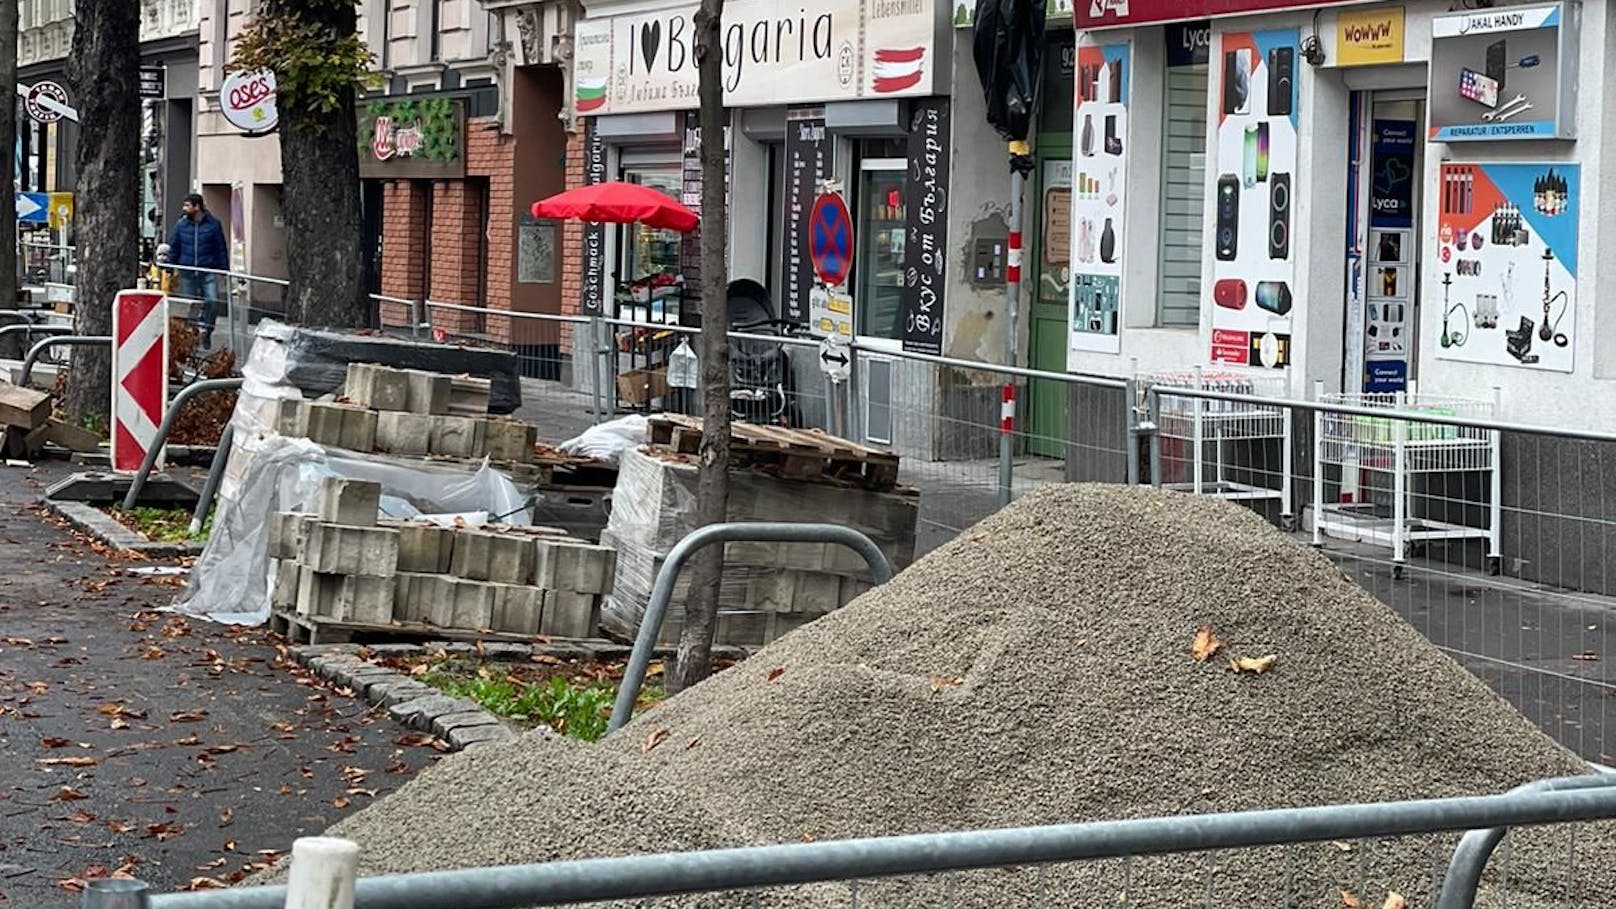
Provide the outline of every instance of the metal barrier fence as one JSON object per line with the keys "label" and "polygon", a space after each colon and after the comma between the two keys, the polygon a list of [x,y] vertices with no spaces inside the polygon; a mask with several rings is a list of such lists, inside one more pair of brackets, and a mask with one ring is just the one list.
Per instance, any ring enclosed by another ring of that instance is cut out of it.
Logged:
{"label": "metal barrier fence", "polygon": [[[796,381],[785,393],[803,424],[904,453],[901,480],[921,491],[917,554],[932,550],[997,509],[1003,491],[998,453],[1000,388],[1009,381],[1016,390],[1012,497],[1052,481],[1142,482],[1239,501],[1321,551],[1560,742],[1590,761],[1616,765],[1616,600],[1616,473],[1605,466],[1616,456],[1616,434],[1501,423],[1491,394],[1469,401],[1428,395],[1284,398],[1282,387],[1260,376],[1189,370],[1176,375],[1082,376],[998,367],[851,345],[852,379],[843,385],[828,384],[818,369],[816,341],[730,334],[734,343],[778,343],[791,353]],[[466,314],[535,344],[496,344],[517,353],[527,374],[521,416],[539,425],[542,440],[556,444],[617,413],[665,409],[695,412],[694,392],[670,393],[648,406],[618,398],[620,368],[633,361],[608,342],[655,332],[668,347],[694,329],[620,320],[519,314],[429,301],[422,312],[446,340],[495,345],[488,335],[457,334],[444,326],[471,323]],[[871,413],[872,391],[891,390],[888,411]],[[563,340],[576,350],[609,350],[610,356],[562,356]],[[1044,419],[1030,425],[1025,416],[1036,407]]]}
{"label": "metal barrier fence", "polygon": [[[1611,831],[1585,822],[1616,818],[1616,778],[1592,775],[1544,782],[1502,795],[1311,807],[895,836],[357,878],[359,851],[352,843],[327,838],[295,843],[288,885],[156,895],[135,881],[92,885],[84,909],[259,909],[351,905],[361,909],[497,909],[704,894],[719,895],[724,905],[941,905],[945,906],[1152,905],[1353,905],[1395,905],[1390,894],[1441,909],[1472,909],[1479,893],[1503,905],[1547,906],[1605,902],[1612,886]],[[1508,829],[1508,847],[1495,870],[1487,866]],[[1472,830],[1462,841],[1450,834]]]}

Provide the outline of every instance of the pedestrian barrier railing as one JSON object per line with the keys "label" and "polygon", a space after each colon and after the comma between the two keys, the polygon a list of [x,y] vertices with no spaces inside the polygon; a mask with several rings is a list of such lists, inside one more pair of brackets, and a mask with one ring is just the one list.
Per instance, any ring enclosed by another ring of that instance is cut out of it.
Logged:
{"label": "pedestrian barrier railing", "polygon": [[[353,906],[357,909],[508,909],[720,893],[732,905],[758,905],[772,888],[817,886],[812,903],[858,905],[861,893],[889,880],[911,888],[905,904],[980,906],[1094,904],[1150,904],[1133,890],[1150,870],[1150,860],[1185,854],[1204,856],[1196,876],[1177,875],[1173,904],[1248,905],[1247,897],[1282,906],[1341,905],[1347,896],[1363,905],[1379,905],[1389,892],[1407,893],[1441,909],[1472,909],[1494,849],[1510,829],[1565,859],[1545,867],[1526,863],[1486,881],[1504,905],[1513,894],[1572,904],[1610,874],[1609,855],[1578,856],[1574,837],[1589,822],[1616,819],[1616,776],[1592,775],[1549,781],[1505,794],[1378,803],[1319,806],[906,835],[489,867],[360,878],[360,847],[341,839],[313,838],[295,842],[286,885],[157,894],[140,882],[90,882],[84,909],[292,909]],[[1263,848],[1285,850],[1284,872],[1262,882],[1264,894],[1218,894],[1219,868]],[[1339,849],[1357,852],[1347,870],[1324,859]],[[1442,835],[1469,831],[1456,848]],[[1331,844],[1326,852],[1303,852],[1306,844]],[[1572,839],[1569,851],[1557,844],[1561,833]],[[1011,886],[1030,897],[1013,900]]]}

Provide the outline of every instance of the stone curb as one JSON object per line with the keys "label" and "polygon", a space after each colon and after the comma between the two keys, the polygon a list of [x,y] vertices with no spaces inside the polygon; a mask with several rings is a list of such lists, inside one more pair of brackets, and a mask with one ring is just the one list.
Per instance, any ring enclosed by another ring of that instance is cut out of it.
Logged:
{"label": "stone curb", "polygon": [[[384,656],[404,656],[441,652],[456,654],[476,653],[479,645],[456,642],[437,642],[422,644],[320,644],[289,647],[293,659],[319,677],[351,691],[374,706],[385,708],[393,719],[410,728],[428,732],[447,742],[453,751],[467,750],[515,740],[523,734],[471,700],[449,697],[433,687],[360,657],[361,651]],[[532,644],[486,642],[481,645],[483,658],[498,662],[525,662],[538,655],[563,660],[626,661],[632,648],[603,641],[570,641]],[[720,658],[745,659],[746,651],[738,648],[716,647],[713,655]],[[535,732],[560,737],[558,733],[540,724]],[[666,657],[671,651],[658,650],[658,657]]]}
{"label": "stone curb", "polygon": [[86,503],[46,499],[43,504],[47,510],[65,520],[76,529],[103,544],[116,549],[136,552],[151,558],[171,558],[200,555],[205,545],[201,542],[155,542],[128,528],[101,510]]}

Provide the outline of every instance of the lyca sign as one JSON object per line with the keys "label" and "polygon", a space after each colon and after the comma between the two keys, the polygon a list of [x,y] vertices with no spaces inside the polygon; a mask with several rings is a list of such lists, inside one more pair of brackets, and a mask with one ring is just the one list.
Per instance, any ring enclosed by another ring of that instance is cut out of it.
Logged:
{"label": "lyca sign", "polygon": [[[741,107],[860,98],[929,95],[940,80],[937,38],[946,10],[935,0],[834,0],[812,7],[784,0],[729,0],[723,18],[723,61],[725,104]],[[695,108],[698,82],[695,60],[696,6],[650,13],[588,20],[578,23],[575,42],[575,110],[581,115]]]}

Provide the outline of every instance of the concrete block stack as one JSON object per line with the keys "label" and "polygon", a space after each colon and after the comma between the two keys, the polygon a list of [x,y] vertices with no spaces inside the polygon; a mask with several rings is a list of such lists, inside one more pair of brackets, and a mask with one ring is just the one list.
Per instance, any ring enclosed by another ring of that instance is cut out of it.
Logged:
{"label": "concrete block stack", "polygon": [[330,477],[321,485],[316,513],[275,513],[268,522],[269,554],[276,561],[275,608],[310,618],[357,625],[420,625],[471,633],[494,631],[524,635],[589,638],[597,634],[603,597],[610,592],[617,567],[612,549],[569,537],[564,531],[548,528],[491,526],[483,528],[444,527],[426,522],[378,520],[379,484]]}
{"label": "concrete block stack", "polygon": [[[737,646],[760,646],[847,603],[873,585],[862,558],[844,547],[825,544],[738,543],[726,546],[724,581],[720,592],[717,642]],[[694,529],[696,469],[693,465],[640,450],[623,454],[610,522],[601,542],[617,551],[617,571],[603,616],[603,626],[615,636],[634,637],[652,587],[670,549]],[[779,478],[748,471],[731,473],[727,521],[798,522],[806,520],[850,526],[868,535],[900,571],[913,560],[919,498],[903,491],[880,492]],[[686,564],[658,640],[670,644],[677,642],[692,573]]]}

